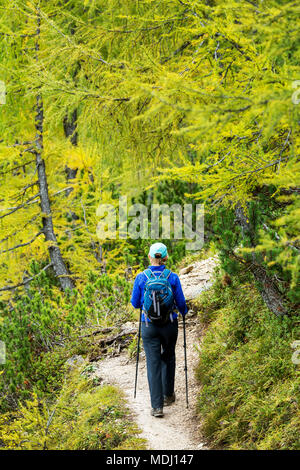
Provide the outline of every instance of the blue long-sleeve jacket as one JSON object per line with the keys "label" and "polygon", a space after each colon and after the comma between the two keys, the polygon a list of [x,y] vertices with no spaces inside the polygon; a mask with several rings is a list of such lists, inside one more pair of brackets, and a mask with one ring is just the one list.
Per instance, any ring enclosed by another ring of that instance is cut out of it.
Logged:
{"label": "blue long-sleeve jacket", "polygon": [[[182,289],[179,277],[176,273],[171,272],[171,273],[168,279],[172,289],[176,306],[179,311],[182,315],[186,314],[188,310],[185,299]],[[137,275],[135,279],[132,293],[131,302],[134,308],[141,308],[143,304],[144,296],[144,287],[147,280],[146,275],[142,272]],[[165,264],[160,266],[149,266],[148,268],[158,276],[165,268]],[[177,313],[173,311],[173,319],[177,318]],[[145,321],[144,313],[143,312],[141,320]]]}

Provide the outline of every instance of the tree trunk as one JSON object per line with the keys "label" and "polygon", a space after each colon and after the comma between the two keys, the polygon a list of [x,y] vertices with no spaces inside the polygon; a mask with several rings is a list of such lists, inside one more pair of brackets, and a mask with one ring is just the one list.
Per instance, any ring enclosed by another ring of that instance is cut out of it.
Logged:
{"label": "tree trunk", "polygon": [[[284,300],[273,277],[268,275],[265,268],[257,262],[254,250],[252,253],[252,262],[250,265],[250,269],[258,285],[259,290],[264,301],[269,309],[278,316],[285,315],[287,312],[284,306]],[[247,218],[242,207],[238,204],[235,210],[237,220],[242,229],[243,238],[246,234],[250,236],[251,245],[254,249],[255,243],[254,231],[250,222]]]}
{"label": "tree trunk", "polygon": [[[60,251],[54,231],[49,196],[47,179],[45,167],[45,163],[42,157],[43,147],[43,103],[41,94],[38,94],[36,100],[36,114],[35,118],[36,136],[35,144],[36,148],[35,152],[36,160],[36,165],[38,176],[38,180],[40,195],[40,204],[43,215],[42,218],[43,230],[46,240],[52,242],[49,248],[49,254],[55,273],[59,278],[60,283],[63,289],[69,288],[72,289],[74,285],[69,272],[65,264]],[[40,26],[40,18],[39,9],[37,9],[37,37],[35,46],[36,54],[36,60],[38,61]]]}
{"label": "tree trunk", "polygon": [[[69,120],[67,115],[64,117],[63,124],[65,136],[67,139],[70,138],[70,141],[73,146],[78,146],[77,118],[77,108],[72,112],[70,120]],[[69,168],[66,164],[65,168],[66,178],[67,182],[68,182],[76,177],[78,170],[76,167],[75,169]],[[79,216],[74,212],[70,210],[69,213],[73,221],[74,220],[78,220]],[[65,195],[67,198],[74,188],[70,188],[66,191]]]}
{"label": "tree trunk", "polygon": [[[78,146],[77,118],[77,108],[72,113],[69,121],[67,114],[64,118],[63,123],[64,131],[66,138],[70,138],[70,141],[73,146]],[[75,178],[78,170],[76,167],[75,169],[69,168],[66,164],[65,169],[67,182]],[[73,220],[77,220],[79,217],[73,212],[71,213]],[[74,190],[71,188],[66,191],[66,197]]]}
{"label": "tree trunk", "polygon": [[[70,138],[70,141],[73,146],[78,146],[78,136],[77,125],[78,113],[77,108],[72,111],[70,118],[66,114],[63,120],[63,126],[66,139]],[[75,178],[78,170],[77,168],[73,169],[69,168],[66,164],[65,169],[67,182]],[[81,69],[80,61],[76,62],[76,66],[73,77],[75,79],[79,70]],[[72,220],[76,220],[80,218],[73,212],[71,212]],[[74,190],[71,188],[66,192],[66,197]],[[71,28],[70,34],[73,35],[75,31],[74,28]]]}

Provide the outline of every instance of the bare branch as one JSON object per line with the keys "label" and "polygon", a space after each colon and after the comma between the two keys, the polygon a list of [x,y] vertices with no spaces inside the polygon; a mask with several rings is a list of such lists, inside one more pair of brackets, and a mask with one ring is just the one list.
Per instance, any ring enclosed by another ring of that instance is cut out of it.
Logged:
{"label": "bare branch", "polygon": [[172,55],[165,58],[160,61],[161,64],[164,64],[170,60],[174,57],[183,52],[186,48],[190,46],[192,41],[198,39],[203,36],[204,36],[204,33],[202,33],[192,37],[191,40],[189,40],[185,42],[177,49],[172,53]]}
{"label": "bare branch", "polygon": [[12,286],[6,286],[2,288],[0,288],[0,292],[3,291],[7,291],[12,290],[18,287],[25,285],[30,282],[51,266],[52,266],[52,263],[50,263],[44,267],[40,272],[33,276],[25,280],[25,281]]}
{"label": "bare branch", "polygon": [[240,174],[232,178],[231,177],[231,181],[244,176],[251,174],[257,173],[271,167],[276,165],[281,161],[283,161],[289,159],[289,157],[287,157],[274,161],[263,167],[258,168],[254,170],[248,171]]}
{"label": "bare branch", "polygon": [[284,143],[280,152],[279,157],[280,157],[279,159],[278,170],[277,169],[278,173],[280,169],[281,159],[282,161],[281,157],[283,152],[289,143],[289,138],[291,133],[291,129],[289,129],[288,134]]}
{"label": "bare branch", "polygon": [[[40,196],[40,193],[37,193],[37,194],[28,199],[25,203],[21,204],[20,205],[13,208],[7,213],[1,216],[0,215],[0,219],[1,219],[7,216],[12,214],[13,213],[29,204],[29,203],[35,199]],[[3,209],[6,210],[8,209]],[[37,202],[36,200],[35,202]]]}
{"label": "bare branch", "polygon": [[24,164],[19,165],[8,170],[0,173],[0,175],[3,175],[15,170],[23,167],[27,165],[35,162],[35,160],[31,160],[31,161],[23,163]]}
{"label": "bare branch", "polygon": [[0,241],[1,244],[10,238],[14,236],[19,232],[23,230],[26,226],[35,220],[41,215],[39,214],[38,214],[34,216],[27,222],[25,224],[23,227],[8,235]]}
{"label": "bare branch", "polygon": [[32,243],[33,243],[34,240],[44,232],[40,231],[28,242],[22,243],[14,246],[14,247],[4,250],[0,251],[0,255],[2,253],[10,252],[8,251],[13,251],[18,248],[26,246]]}

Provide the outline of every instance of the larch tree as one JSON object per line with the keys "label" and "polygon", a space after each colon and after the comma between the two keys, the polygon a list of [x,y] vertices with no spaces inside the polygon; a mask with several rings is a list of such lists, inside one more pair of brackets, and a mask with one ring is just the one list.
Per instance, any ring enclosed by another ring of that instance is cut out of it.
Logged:
{"label": "larch tree", "polygon": [[[292,98],[298,73],[299,39],[295,25],[298,9],[295,3],[276,0],[245,2],[217,0],[201,3],[195,0],[131,1],[71,1],[67,5],[57,0],[52,2],[39,2],[41,21],[40,64],[31,61],[23,73],[22,80],[27,99],[32,98],[38,89],[44,102],[45,154],[48,165],[48,178],[56,192],[64,191],[68,194],[63,203],[57,197],[53,203],[53,215],[60,238],[61,249],[73,272],[82,276],[93,257],[96,263],[94,248],[97,241],[95,230],[97,224],[96,207],[101,202],[115,203],[121,193],[135,198],[151,184],[154,190],[158,181],[181,181],[200,186],[200,190],[190,195],[192,200],[205,202],[207,213],[216,220],[213,237],[222,249],[224,267],[230,268],[237,264],[252,272],[260,287],[262,295],[269,308],[278,315],[286,312],[285,295],[291,295],[295,301],[299,262],[299,162],[297,151],[299,139],[298,115],[299,109]],[[12,2],[19,6],[28,24],[33,21],[36,3],[30,2]],[[125,240],[115,240],[108,245],[112,257],[120,262]],[[65,206],[80,218],[72,228],[66,226]],[[65,188],[65,166],[73,170],[74,176]],[[26,33],[34,34],[33,28],[27,27]],[[65,138],[72,132],[73,142]]]}
{"label": "larch tree", "polygon": [[[57,277],[63,289],[72,289],[74,285],[58,244],[54,229],[44,155],[44,114],[43,97],[38,85],[33,89],[29,86],[34,101],[24,100],[23,92],[26,95],[26,77],[26,72],[34,66],[38,77],[40,65],[41,18],[38,4],[31,4],[30,10],[23,10],[23,2],[8,2],[7,9],[2,18],[3,22],[6,26],[6,30],[3,34],[6,40],[2,42],[3,54],[6,60],[5,65],[5,77],[8,87],[8,93],[12,93],[13,97],[9,97],[4,110],[8,110],[2,122],[5,129],[10,128],[2,142],[3,167],[2,177],[4,181],[2,188],[3,192],[2,209],[4,213],[1,218],[9,222],[3,226],[5,235],[1,241],[8,247],[0,252],[7,259],[2,265],[7,276],[7,271],[11,271],[10,280],[14,279],[22,264],[19,260],[25,255],[23,250],[18,257],[16,251],[33,243],[43,234],[50,257],[50,262],[45,268],[52,266]],[[14,245],[14,239],[24,238],[24,233],[32,232],[32,228],[38,225],[39,229],[31,240]],[[11,284],[1,287],[1,291],[9,291],[30,281],[30,278],[15,285]],[[41,210],[37,212],[35,208],[30,209],[35,214],[27,220],[29,206],[39,201]],[[16,131],[9,120],[12,116],[19,120]],[[20,108],[25,104],[23,112],[16,116],[17,107],[14,105],[17,100]],[[12,208],[8,207],[9,200],[22,201]],[[36,187],[39,191],[31,197],[27,197],[28,192]],[[33,160],[24,162],[24,154],[33,156]],[[15,75],[10,74],[17,63]],[[11,22],[5,21],[8,14]],[[30,135],[30,140],[26,140],[25,135]],[[28,110],[31,105],[31,112],[27,115]],[[19,226],[17,230],[12,230],[15,226]],[[32,181],[36,173],[36,181]],[[35,136],[33,132],[32,125],[35,129]],[[16,186],[18,191],[13,193]],[[26,184],[27,179],[32,182]],[[19,211],[26,212],[20,215]],[[11,175],[16,176],[15,180]]]}
{"label": "larch tree", "polygon": [[[266,2],[205,2],[176,0],[165,2],[123,2],[121,6],[112,1],[107,7],[102,3],[102,24],[98,29],[104,28],[105,18],[112,18],[110,27],[106,27],[111,36],[103,34],[103,44],[99,44],[99,50],[110,51],[103,57],[112,67],[102,75],[110,77],[109,88],[103,79],[103,91],[130,99],[125,113],[132,123],[131,132],[123,137],[128,141],[138,140],[139,146],[147,157],[139,160],[155,175],[159,161],[153,154],[147,152],[147,135],[151,133],[151,144],[167,156],[168,162],[161,160],[161,176],[155,179],[173,179],[199,183],[203,189],[192,197],[206,203],[207,210],[215,213],[218,220],[222,208],[233,211],[223,245],[224,267],[237,262],[253,273],[265,302],[274,314],[281,315],[287,312],[286,300],[298,301],[297,284],[299,277],[299,158],[297,151],[299,144],[299,108],[293,97],[299,69],[299,37],[296,25],[299,9],[295,3],[270,0]],[[188,148],[197,153],[193,163],[189,159]],[[137,103],[142,103],[140,113]]]}

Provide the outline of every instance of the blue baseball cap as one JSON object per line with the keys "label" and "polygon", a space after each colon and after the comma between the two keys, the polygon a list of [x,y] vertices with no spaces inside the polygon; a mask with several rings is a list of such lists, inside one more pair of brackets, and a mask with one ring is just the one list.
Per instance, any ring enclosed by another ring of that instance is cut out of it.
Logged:
{"label": "blue baseball cap", "polygon": [[162,258],[166,257],[168,255],[167,248],[163,243],[158,242],[151,245],[149,252],[150,257],[155,258],[156,253],[157,254],[160,254]]}

